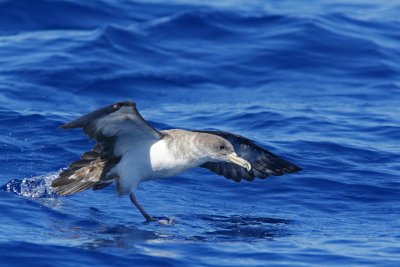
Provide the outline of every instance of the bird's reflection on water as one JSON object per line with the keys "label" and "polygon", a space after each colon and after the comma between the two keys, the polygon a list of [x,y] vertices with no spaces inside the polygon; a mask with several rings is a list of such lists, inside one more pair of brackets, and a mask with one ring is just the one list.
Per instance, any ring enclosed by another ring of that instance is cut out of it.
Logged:
{"label": "bird's reflection on water", "polygon": [[59,222],[53,222],[56,224],[55,228],[59,231],[64,238],[78,241],[82,247],[90,249],[113,248],[123,248],[131,250],[136,250],[138,245],[149,242],[153,243],[174,242],[228,242],[243,241],[250,242],[262,239],[273,240],[280,237],[290,236],[290,231],[288,228],[292,221],[288,220],[274,218],[243,216],[232,215],[232,216],[201,215],[189,218],[172,218],[167,216],[157,219],[162,220],[169,220],[169,224],[164,224],[157,222],[149,222],[109,225],[103,224],[104,220],[96,216],[91,219],[85,220],[81,220],[63,224]]}

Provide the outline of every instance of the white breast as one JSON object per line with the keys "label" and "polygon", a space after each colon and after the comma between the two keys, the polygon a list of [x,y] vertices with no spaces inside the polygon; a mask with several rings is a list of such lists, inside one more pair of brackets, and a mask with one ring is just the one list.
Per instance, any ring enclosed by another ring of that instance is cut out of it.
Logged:
{"label": "white breast", "polygon": [[179,174],[190,169],[199,165],[199,163],[191,158],[181,157],[177,157],[175,153],[172,152],[165,141],[166,140],[160,140],[151,146],[150,151],[150,158],[151,166],[153,170],[154,174],[154,178],[159,178],[171,176]]}

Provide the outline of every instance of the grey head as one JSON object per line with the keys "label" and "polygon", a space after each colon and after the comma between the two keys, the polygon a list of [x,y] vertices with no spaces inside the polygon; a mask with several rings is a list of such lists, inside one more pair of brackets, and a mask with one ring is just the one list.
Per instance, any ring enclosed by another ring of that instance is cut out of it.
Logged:
{"label": "grey head", "polygon": [[199,144],[203,153],[208,159],[208,161],[218,162],[222,161],[223,162],[231,162],[240,166],[244,168],[248,171],[252,170],[251,169],[251,164],[247,161],[237,156],[234,149],[233,145],[227,140],[219,136],[211,134],[203,133],[198,133],[203,138],[199,138]]}

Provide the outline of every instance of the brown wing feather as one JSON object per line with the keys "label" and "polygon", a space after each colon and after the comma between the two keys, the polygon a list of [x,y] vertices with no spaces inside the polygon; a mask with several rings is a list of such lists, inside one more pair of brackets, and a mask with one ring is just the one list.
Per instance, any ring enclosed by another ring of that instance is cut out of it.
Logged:
{"label": "brown wing feather", "polygon": [[69,195],[75,193],[80,192],[89,188],[97,184],[100,180],[100,178],[105,162],[98,158],[82,166],[71,163],[72,167],[71,168],[60,173],[59,177],[52,182],[52,187],[56,187],[55,192],[61,195]]}

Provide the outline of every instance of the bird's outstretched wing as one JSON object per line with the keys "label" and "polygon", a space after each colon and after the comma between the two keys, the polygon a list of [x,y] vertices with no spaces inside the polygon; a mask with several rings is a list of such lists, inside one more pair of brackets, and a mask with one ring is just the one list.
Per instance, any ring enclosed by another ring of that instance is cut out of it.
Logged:
{"label": "bird's outstretched wing", "polygon": [[113,104],[92,112],[61,126],[61,129],[83,128],[83,132],[89,136],[90,140],[96,140],[97,144],[92,150],[83,154],[80,161],[72,162],[67,170],[60,173],[59,177],[52,182],[52,186],[56,188],[56,192],[62,195],[67,195],[79,192],[89,188],[100,189],[110,184],[110,180],[117,179],[116,174],[108,173],[120,160],[123,154],[134,146],[138,145],[149,144],[149,146],[162,138],[162,134],[150,125],[139,113],[134,102],[130,101],[125,101]]}
{"label": "bird's outstretched wing", "polygon": [[288,173],[296,172],[302,170],[301,168],[287,161],[282,159],[270,152],[255,144],[250,140],[241,136],[226,132],[212,131],[193,131],[196,132],[202,132],[217,135],[229,141],[233,146],[238,156],[250,162],[252,167],[250,172],[236,164],[225,162],[207,162],[201,165],[200,167],[206,168],[220,175],[222,175],[229,179],[232,179],[238,182],[242,179],[250,181],[257,177],[263,179],[269,176],[269,175],[278,176]]}
{"label": "bird's outstretched wing", "polygon": [[137,110],[135,102],[130,101],[124,101],[113,104],[92,112],[59,127],[62,129],[83,128],[84,133],[88,135],[91,140],[95,139],[98,143],[102,143],[104,138],[113,138],[132,137],[132,139],[140,140],[140,142],[144,140],[157,140],[161,138],[162,134],[154,128],[146,121],[142,117]]}

